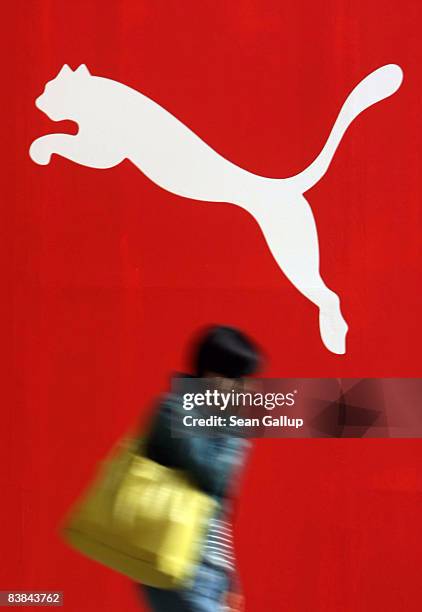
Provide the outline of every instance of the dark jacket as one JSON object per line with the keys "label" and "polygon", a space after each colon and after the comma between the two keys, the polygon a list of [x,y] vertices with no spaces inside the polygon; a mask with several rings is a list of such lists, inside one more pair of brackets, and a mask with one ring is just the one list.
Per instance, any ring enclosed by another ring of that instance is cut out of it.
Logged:
{"label": "dark jacket", "polygon": [[244,463],[246,450],[250,444],[240,437],[231,436],[226,434],[217,436],[194,435],[187,437],[175,437],[172,428],[176,419],[180,419],[185,413],[180,396],[173,394],[167,394],[162,398],[147,439],[145,452],[150,459],[169,467],[186,470],[197,487],[221,502],[233,485],[232,478],[236,478],[239,469]]}
{"label": "dark jacket", "polygon": [[[214,548],[219,535],[215,530],[215,523],[231,525],[230,503],[224,502],[225,495],[237,490],[237,476],[245,461],[246,452],[250,444],[247,440],[226,434],[217,436],[194,435],[187,437],[174,437],[174,421],[179,422],[185,413],[183,407],[182,398],[174,394],[166,394],[161,400],[147,436],[144,452],[152,460],[169,467],[185,470],[197,487],[217,500],[218,506],[214,518],[210,523],[202,547],[201,558],[203,562],[221,567],[221,563],[215,562],[215,550],[211,559],[208,551],[210,545]],[[240,592],[241,588],[238,574],[234,562],[229,570],[229,591]],[[219,554],[227,558],[227,545]],[[234,561],[234,551],[230,543],[231,552]]]}

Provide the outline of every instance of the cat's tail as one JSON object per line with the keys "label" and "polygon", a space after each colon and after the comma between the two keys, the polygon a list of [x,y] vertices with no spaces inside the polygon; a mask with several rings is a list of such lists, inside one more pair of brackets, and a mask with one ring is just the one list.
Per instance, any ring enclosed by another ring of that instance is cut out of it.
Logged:
{"label": "cat's tail", "polygon": [[303,193],[316,184],[326,172],[337,148],[346,130],[355,118],[365,109],[395,93],[401,85],[403,78],[403,71],[398,65],[390,64],[379,68],[370,74],[359,83],[347,98],[337,118],[326,143],[319,155],[306,169],[297,175],[285,180]]}

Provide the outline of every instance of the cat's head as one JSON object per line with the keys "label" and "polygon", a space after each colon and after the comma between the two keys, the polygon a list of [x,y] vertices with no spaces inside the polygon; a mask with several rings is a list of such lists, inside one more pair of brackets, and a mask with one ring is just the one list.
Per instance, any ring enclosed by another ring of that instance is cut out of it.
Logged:
{"label": "cat's head", "polygon": [[35,101],[36,106],[49,117],[52,121],[59,121],[73,118],[83,100],[81,94],[86,85],[87,81],[91,76],[89,71],[85,64],[81,64],[74,72],[66,63],[61,69],[55,78],[47,83],[43,92]]}

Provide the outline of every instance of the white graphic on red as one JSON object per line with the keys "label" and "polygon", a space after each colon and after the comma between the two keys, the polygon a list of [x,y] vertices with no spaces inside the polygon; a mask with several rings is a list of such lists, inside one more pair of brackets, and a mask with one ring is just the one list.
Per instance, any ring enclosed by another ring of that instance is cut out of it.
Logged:
{"label": "white graphic on red", "polygon": [[36,139],[29,148],[33,162],[44,165],[49,163],[52,153],[82,165],[100,169],[110,168],[129,158],[149,179],[164,189],[180,196],[204,201],[233,203],[250,212],[260,226],[270,250],[282,271],[298,290],[319,308],[319,324],[322,341],[329,350],[338,354],[345,353],[348,326],[342,316],[338,294],[327,287],[320,274],[318,237],[313,213],[303,194],[319,181],[326,172],[346,129],[362,111],[396,92],[402,83],[403,73],[399,66],[392,64],[377,69],[360,82],[346,99],[323,149],[311,165],[296,176],[282,179],[268,178],[251,173],[222,157],[186,126],[157,103],[130,87],[107,78],[91,75],[84,64],[74,71],[65,64],[57,76],[46,84],[44,92],[36,99],[36,106],[54,121],[73,120],[80,126],[77,135],[51,134]]}

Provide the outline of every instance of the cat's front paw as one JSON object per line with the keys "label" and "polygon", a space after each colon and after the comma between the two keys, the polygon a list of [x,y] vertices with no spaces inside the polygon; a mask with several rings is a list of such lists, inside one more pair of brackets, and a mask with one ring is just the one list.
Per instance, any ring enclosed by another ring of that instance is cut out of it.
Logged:
{"label": "cat's front paw", "polygon": [[46,141],[46,137],[41,137],[32,142],[29,150],[29,154],[32,160],[36,163],[42,165],[49,165],[51,158],[51,151],[48,145],[48,141]]}

